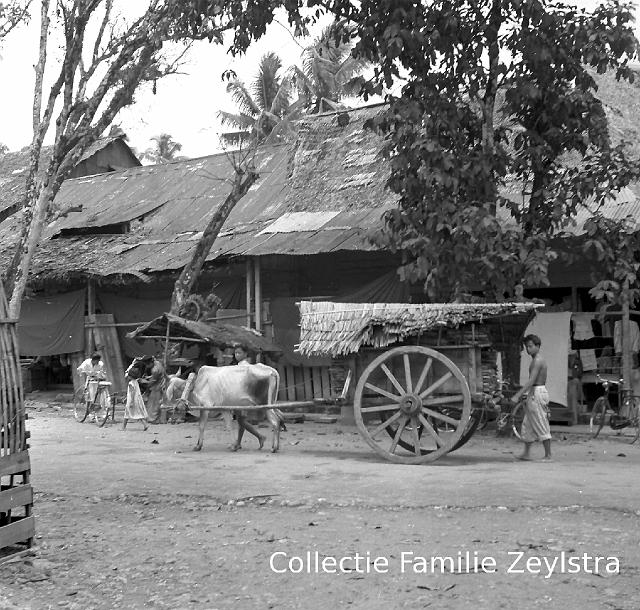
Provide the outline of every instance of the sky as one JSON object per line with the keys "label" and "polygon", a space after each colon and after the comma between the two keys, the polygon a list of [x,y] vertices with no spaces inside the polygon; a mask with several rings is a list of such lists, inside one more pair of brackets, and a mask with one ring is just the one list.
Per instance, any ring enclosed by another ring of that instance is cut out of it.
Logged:
{"label": "sky", "polygon": [[[151,138],[162,133],[168,133],[183,146],[181,154],[188,157],[196,157],[214,153],[220,150],[218,135],[222,128],[217,116],[217,110],[235,111],[235,107],[221,78],[223,71],[230,68],[235,70],[241,80],[248,81],[255,72],[261,56],[267,52],[275,52],[280,56],[285,67],[301,61],[302,47],[307,46],[329,21],[325,21],[312,29],[310,38],[294,40],[289,31],[282,25],[275,23],[268,28],[266,35],[252,44],[245,56],[234,58],[226,53],[225,47],[207,42],[196,43],[190,51],[187,64],[180,70],[185,74],[168,77],[158,82],[156,95],[148,85],[137,93],[135,103],[121,112],[115,120],[129,136],[129,143],[141,153],[152,145]],[[30,23],[11,33],[0,49],[0,143],[6,144],[10,150],[17,150],[29,144],[31,139],[31,114],[34,73],[33,67],[37,60],[39,28],[39,17],[37,11]],[[132,7],[139,9],[144,3],[140,0],[123,0],[125,13]],[[577,0],[575,4],[592,9],[597,0]],[[286,17],[280,15],[280,22],[286,25]],[[640,30],[636,25],[636,34],[640,36]]]}
{"label": "sky", "polygon": [[[275,22],[269,28],[265,36],[253,44],[244,56],[235,58],[228,54],[223,46],[206,42],[195,43],[189,53],[186,64],[180,69],[183,74],[167,77],[158,82],[155,96],[148,85],[136,94],[136,103],[120,112],[114,123],[120,124],[129,137],[129,143],[141,153],[152,145],[151,138],[162,133],[168,133],[183,146],[180,154],[189,157],[203,156],[220,150],[218,134],[222,129],[216,115],[218,110],[235,111],[235,105],[226,90],[226,83],[221,80],[222,71],[230,68],[235,70],[241,80],[248,81],[255,72],[261,56],[267,52],[275,52],[280,56],[285,67],[301,62],[302,47],[311,43],[313,37],[321,31],[322,24],[311,30],[311,38],[295,41],[287,29]],[[39,16],[36,12],[30,23],[12,32],[5,40],[0,50],[0,142],[8,146],[12,152],[30,144],[34,69],[38,54]],[[286,25],[286,17],[282,17],[281,23]]]}

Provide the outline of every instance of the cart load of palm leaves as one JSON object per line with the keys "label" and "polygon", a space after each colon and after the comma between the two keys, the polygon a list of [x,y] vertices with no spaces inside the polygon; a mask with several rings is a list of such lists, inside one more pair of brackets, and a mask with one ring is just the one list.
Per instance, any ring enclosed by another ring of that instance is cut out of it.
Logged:
{"label": "cart load of palm leaves", "polygon": [[299,305],[301,317],[300,343],[295,350],[306,356],[340,356],[358,352],[361,347],[383,348],[440,328],[453,328],[472,323],[481,323],[504,316],[517,316],[522,319],[519,325],[523,332],[528,323],[542,305],[531,303],[508,302],[500,303],[411,304],[403,303],[348,303],[301,301]]}

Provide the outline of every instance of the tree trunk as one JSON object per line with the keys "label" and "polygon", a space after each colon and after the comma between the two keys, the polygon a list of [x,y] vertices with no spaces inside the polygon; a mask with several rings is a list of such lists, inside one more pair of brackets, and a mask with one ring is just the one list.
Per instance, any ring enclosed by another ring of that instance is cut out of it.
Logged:
{"label": "tree trunk", "polygon": [[[483,152],[487,158],[492,159],[495,151],[494,139],[495,135],[494,123],[496,98],[498,86],[499,58],[500,47],[498,37],[502,18],[501,5],[501,0],[494,0],[490,12],[489,21],[486,32],[489,60],[487,83],[483,101],[483,119],[482,134]],[[491,191],[492,212],[496,214],[497,187],[495,183],[495,176],[492,176],[493,187]]]}
{"label": "tree trunk", "polygon": [[10,316],[15,319],[19,318],[22,299],[26,286],[29,271],[35,250],[40,240],[50,201],[53,195],[51,187],[48,185],[41,189],[34,204],[25,212],[26,217],[22,236],[13,258],[7,274],[10,298],[9,307]]}
{"label": "tree trunk", "polygon": [[190,293],[199,276],[206,259],[222,227],[235,205],[244,196],[259,177],[255,171],[236,168],[232,189],[222,205],[213,215],[196,247],[191,260],[184,268],[175,283],[171,301],[171,307],[170,312],[177,315],[181,307]]}

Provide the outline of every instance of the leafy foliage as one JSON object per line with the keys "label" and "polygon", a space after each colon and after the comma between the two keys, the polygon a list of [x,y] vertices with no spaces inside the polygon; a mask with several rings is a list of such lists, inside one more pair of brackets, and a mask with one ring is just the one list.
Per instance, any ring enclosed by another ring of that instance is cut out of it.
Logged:
{"label": "leafy foliage", "polygon": [[[407,73],[401,97],[388,96],[391,108],[374,126],[387,135],[392,170],[389,185],[400,197],[399,209],[388,214],[380,242],[404,253],[403,275],[413,280],[422,280],[432,298],[449,299],[461,288],[483,288],[500,295],[522,277],[527,285],[546,284],[549,263],[558,255],[553,239],[587,203],[596,215],[607,197],[640,175],[638,161],[627,159],[622,146],[610,143],[606,120],[589,67],[599,72],[614,69],[618,78],[634,79],[627,62],[636,57],[638,44],[632,32],[632,6],[613,2],[590,12],[542,0],[440,1],[430,2],[364,2],[353,16],[360,24],[359,54],[380,60],[370,92],[378,92]],[[617,274],[616,261],[604,258],[606,275]]]}
{"label": "leafy foliage", "polygon": [[[442,300],[474,286],[500,294],[520,280],[531,286],[547,284],[549,264],[562,253],[556,238],[585,206],[596,219],[605,200],[640,174],[637,160],[627,158],[623,144],[610,142],[605,116],[592,74],[613,71],[618,79],[634,79],[628,64],[637,56],[638,43],[633,34],[633,8],[630,3],[609,1],[589,11],[551,0],[334,0],[329,4],[315,0],[254,0],[244,14],[240,0],[191,0],[177,18],[178,27],[193,27],[200,35],[229,19],[237,22],[232,52],[241,52],[272,21],[275,8],[284,8],[298,33],[325,11],[352,27],[356,42],[354,57],[373,63],[374,77],[364,85],[365,96],[382,93],[402,81],[401,95],[387,95],[389,109],[385,116],[370,125],[385,135],[391,171],[389,187],[400,196],[399,207],[386,216],[386,228],[378,242],[403,253],[404,263],[400,271],[407,278],[423,281],[430,296]],[[615,277],[621,270],[619,259],[604,257],[602,279]],[[341,43],[350,41],[348,28],[336,36]],[[606,239],[601,231],[595,231],[593,240]]]}
{"label": "leafy foliage", "polygon": [[291,69],[293,81],[302,99],[305,109],[313,113],[342,109],[341,99],[359,94],[364,81],[361,75],[369,62],[362,58],[354,57],[351,52],[353,45],[352,40],[344,40],[344,36],[351,38],[355,32],[355,28],[338,21],[326,27],[318,37],[303,52],[302,70],[296,66]]}
{"label": "leafy foliage", "polygon": [[221,138],[227,145],[242,140],[253,140],[259,143],[265,142],[267,138],[274,140],[283,133],[292,119],[299,116],[300,104],[291,104],[292,90],[291,79],[287,76],[281,76],[282,62],[275,53],[268,53],[262,56],[256,75],[248,86],[236,78],[228,82],[227,89],[238,108],[237,114],[221,111],[217,114],[224,123],[234,126],[239,130],[222,134]]}
{"label": "leafy foliage", "polygon": [[32,0],[11,0],[8,2],[0,2],[0,42],[14,29],[22,23],[26,22],[29,18],[29,7]]}
{"label": "leafy foliage", "polygon": [[143,157],[154,164],[161,164],[184,158],[175,155],[182,149],[182,145],[174,140],[171,134],[163,133],[153,137],[152,140],[155,145],[144,152]]}

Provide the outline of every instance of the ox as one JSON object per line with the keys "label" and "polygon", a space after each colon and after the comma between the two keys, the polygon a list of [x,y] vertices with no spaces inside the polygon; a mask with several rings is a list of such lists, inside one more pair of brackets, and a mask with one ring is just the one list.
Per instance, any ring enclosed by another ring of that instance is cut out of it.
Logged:
{"label": "ox", "polygon": [[[190,406],[197,410],[198,405],[207,406],[237,406],[272,405],[276,402],[279,386],[279,374],[274,368],[261,364],[242,364],[244,365],[219,367],[203,366],[199,369],[187,400]],[[245,429],[258,438],[260,448],[262,448],[265,438],[251,425],[247,422],[245,413],[239,410],[236,413],[238,428],[237,440],[231,448],[234,452],[241,448],[241,442]],[[278,409],[266,408],[267,418],[272,428],[272,452],[278,451],[280,429],[283,424],[282,414]],[[166,396],[170,401],[182,393],[187,382],[177,377],[171,377],[167,387]],[[205,426],[208,418],[209,411],[203,408],[200,412],[199,435],[194,451],[202,450]],[[226,425],[230,423],[231,415],[229,411],[223,410]]]}

